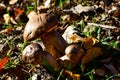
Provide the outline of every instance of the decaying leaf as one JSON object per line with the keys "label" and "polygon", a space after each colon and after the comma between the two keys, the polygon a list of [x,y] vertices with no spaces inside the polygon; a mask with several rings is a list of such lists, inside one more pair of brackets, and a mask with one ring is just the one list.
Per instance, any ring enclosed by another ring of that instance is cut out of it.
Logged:
{"label": "decaying leaf", "polygon": [[17,3],[18,0],[10,0],[9,3],[9,4],[13,5],[13,4]]}
{"label": "decaying leaf", "polygon": [[76,43],[79,42],[84,42],[84,38],[83,38],[76,34],[72,34],[67,37],[71,40],[71,41]]}
{"label": "decaying leaf", "polygon": [[0,62],[0,71],[2,69],[5,64],[6,64],[9,59],[10,58],[7,57],[3,58]]}
{"label": "decaying leaf", "polygon": [[94,69],[96,70],[92,73],[96,76],[105,76],[106,72],[107,71],[103,68],[97,68],[99,69]]}
{"label": "decaying leaf", "polygon": [[72,11],[74,11],[72,12],[78,15],[83,12],[93,11],[97,9],[97,8],[96,4],[95,6],[83,6],[80,4],[70,9]]}
{"label": "decaying leaf", "polygon": [[23,10],[19,8],[18,7],[15,11],[15,16],[22,15],[24,11],[25,10]]}
{"label": "decaying leaf", "polygon": [[10,15],[8,14],[4,14],[3,17],[5,21],[5,22],[7,25],[10,21]]}
{"label": "decaying leaf", "polygon": [[71,77],[74,79],[72,80],[80,80],[80,74],[74,74],[73,72],[66,70],[64,70],[64,74],[66,74]]}
{"label": "decaying leaf", "polygon": [[118,9],[114,12],[113,16],[119,18],[120,18],[120,9]]}
{"label": "decaying leaf", "polygon": [[108,68],[112,73],[112,74],[116,74],[119,73],[112,64],[104,64],[104,66]]}
{"label": "decaying leaf", "polygon": [[30,76],[27,68],[25,68],[20,65],[19,66],[17,65],[16,67],[12,68],[5,69],[4,68],[3,73],[8,73],[4,76],[3,76],[1,80],[16,80],[14,79],[19,80],[24,80],[28,78]]}
{"label": "decaying leaf", "polygon": [[79,31],[75,30],[76,26],[68,26],[64,32],[62,36],[63,36],[63,37],[66,41],[68,43],[76,42],[71,38],[75,36],[78,36],[73,34],[78,33],[78,32]]}
{"label": "decaying leaf", "polygon": [[97,43],[98,43],[98,40],[97,39],[92,37],[88,38],[83,38],[76,34],[71,34],[73,35],[69,35],[69,38],[71,41],[76,43],[77,42],[84,42],[84,48],[88,49],[89,48],[90,48]]}
{"label": "decaying leaf", "polygon": [[51,3],[51,0],[46,0],[44,3],[44,5],[41,5],[37,7],[37,11],[38,9],[40,14],[41,13],[48,12],[46,11],[52,7],[50,3]]}
{"label": "decaying leaf", "polygon": [[50,4],[51,0],[46,0],[44,4],[45,8],[49,8],[50,6]]}
{"label": "decaying leaf", "polygon": [[88,49],[89,48],[90,48],[97,43],[98,43],[98,40],[95,38],[92,37],[88,38],[84,38],[84,48]]}
{"label": "decaying leaf", "polygon": [[0,2],[0,11],[4,10],[5,8],[6,10],[6,5],[5,4],[1,4]]}
{"label": "decaying leaf", "polygon": [[[103,53],[101,48],[99,47],[90,47],[92,48],[88,49],[86,55],[84,56],[83,57],[81,61],[81,65],[85,66],[83,65],[85,65],[96,58],[102,55]],[[84,67],[82,69],[84,72]]]}
{"label": "decaying leaf", "polygon": [[6,29],[5,29],[1,31],[0,32],[0,33],[4,33],[9,34],[11,32],[12,32],[13,29],[12,28],[8,28]]}
{"label": "decaying leaf", "polygon": [[112,58],[113,57],[107,57],[109,58],[101,59],[100,62],[106,64],[110,63],[110,62]]}

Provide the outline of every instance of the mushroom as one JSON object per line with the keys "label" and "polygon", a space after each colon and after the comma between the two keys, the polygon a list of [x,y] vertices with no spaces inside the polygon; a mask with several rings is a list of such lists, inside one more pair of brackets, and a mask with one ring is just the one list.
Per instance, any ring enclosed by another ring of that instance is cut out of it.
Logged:
{"label": "mushroom", "polygon": [[42,50],[42,48],[39,44],[35,43],[33,43],[31,44],[27,46],[26,46],[22,53],[22,59],[25,63],[29,63],[35,65],[40,64],[42,66],[46,66],[46,63],[43,61],[46,61],[49,65],[50,66],[55,70],[53,71],[60,71],[60,67],[56,60],[55,59],[51,54],[47,52]]}
{"label": "mushroom", "polygon": [[64,51],[66,47],[66,45],[67,45],[65,41],[61,35],[60,33],[55,30],[56,26],[57,26],[58,20],[55,15],[51,13],[52,14],[48,13],[44,13],[38,14],[34,12],[31,12],[28,16],[29,20],[25,27],[24,33],[23,35],[24,41],[30,41],[28,40],[38,39],[36,38],[40,37],[45,47],[46,51],[50,53],[53,57],[54,55],[54,58],[58,58],[63,55],[64,55]]}
{"label": "mushroom", "polygon": [[58,61],[63,67],[67,68],[69,64],[71,64],[71,68],[73,68],[78,64],[85,53],[84,52],[82,48],[81,49],[79,45],[74,43],[75,44],[70,44],[65,50],[65,55],[59,58]]}
{"label": "mushroom", "polygon": [[39,44],[35,43],[33,43],[29,45],[25,47],[25,48],[22,53],[22,60],[26,63],[28,63],[35,64],[35,65],[41,62],[42,60],[42,56],[41,58],[40,53],[44,52],[43,51],[42,48]]}

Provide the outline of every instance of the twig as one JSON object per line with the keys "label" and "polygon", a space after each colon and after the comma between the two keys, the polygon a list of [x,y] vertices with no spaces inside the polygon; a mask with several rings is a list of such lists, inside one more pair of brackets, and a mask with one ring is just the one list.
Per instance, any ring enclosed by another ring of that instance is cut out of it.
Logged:
{"label": "twig", "polygon": [[86,23],[89,25],[98,26],[103,28],[116,29],[118,27],[113,26],[105,25],[94,23]]}

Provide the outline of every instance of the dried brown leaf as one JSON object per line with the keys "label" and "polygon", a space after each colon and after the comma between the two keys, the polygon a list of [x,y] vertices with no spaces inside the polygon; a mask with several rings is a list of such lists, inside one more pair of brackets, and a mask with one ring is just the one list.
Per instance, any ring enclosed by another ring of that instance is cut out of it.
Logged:
{"label": "dried brown leaf", "polygon": [[113,14],[114,17],[120,18],[120,9],[117,9]]}
{"label": "dried brown leaf", "polygon": [[94,6],[83,6],[80,4],[76,6],[70,9],[70,10],[74,11],[72,12],[78,15],[83,12],[93,11],[96,10],[97,6],[96,5]]}
{"label": "dried brown leaf", "polygon": [[86,48],[86,49],[90,48],[97,43],[98,43],[98,40],[96,38],[90,37],[92,38],[84,38],[84,48]]}
{"label": "dried brown leaf", "polygon": [[80,80],[80,74],[74,74],[73,72],[66,70],[65,69],[64,74],[66,74],[71,77],[75,80]]}
{"label": "dried brown leaf", "polygon": [[10,0],[9,3],[9,4],[13,5],[13,4],[17,3],[18,0]]}
{"label": "dried brown leaf", "polygon": [[84,38],[83,38],[76,34],[72,34],[67,37],[71,40],[71,41],[76,43],[77,42],[84,42]]}
{"label": "dried brown leaf", "polygon": [[76,34],[72,34],[68,36],[70,37],[69,38],[72,42],[76,43],[80,42],[84,42],[84,48],[88,49],[89,48],[90,48],[97,43],[98,43],[98,40],[97,39],[92,37],[88,38],[83,38],[80,36]]}
{"label": "dried brown leaf", "polygon": [[5,29],[1,31],[0,32],[0,33],[4,33],[8,34],[12,32],[13,29],[12,28],[9,28]]}
{"label": "dried brown leaf", "polygon": [[108,68],[112,73],[112,74],[116,74],[119,73],[112,64],[104,64],[104,66]]}
{"label": "dried brown leaf", "polygon": [[[102,55],[103,53],[101,48],[99,47],[90,47],[92,48],[88,49],[86,55],[82,58],[81,65],[83,65],[83,66],[96,58]],[[84,71],[84,68],[81,69]]]}
{"label": "dried brown leaf", "polygon": [[105,70],[104,68],[98,68],[97,70],[96,68],[94,72],[93,72],[95,76],[105,76],[106,71]]}

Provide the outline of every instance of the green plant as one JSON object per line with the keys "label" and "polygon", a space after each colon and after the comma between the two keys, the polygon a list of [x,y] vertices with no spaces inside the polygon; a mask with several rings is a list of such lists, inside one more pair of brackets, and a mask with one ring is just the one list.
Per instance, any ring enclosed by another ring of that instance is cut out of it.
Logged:
{"label": "green plant", "polygon": [[115,48],[119,49],[118,42],[117,41],[113,41],[109,44]]}
{"label": "green plant", "polygon": [[26,9],[26,14],[27,14],[32,11],[35,10],[35,12],[37,8],[36,5],[32,6],[31,6],[27,3],[25,3],[26,7],[27,11]]}
{"label": "green plant", "polygon": [[62,9],[64,4],[65,3],[67,2],[67,0],[59,0],[59,5]]}
{"label": "green plant", "polygon": [[89,72],[85,74],[84,75],[84,76],[88,76],[90,80],[94,80],[94,76],[93,75],[94,69]]}
{"label": "green plant", "polygon": [[21,44],[21,53],[23,51],[26,45],[30,43],[31,42],[24,42],[22,43]]}
{"label": "green plant", "polygon": [[62,74],[64,70],[63,68],[61,71],[62,72],[60,72],[58,77],[57,80],[60,80],[60,77],[63,76]]}
{"label": "green plant", "polygon": [[37,13],[37,0],[34,0],[34,9]]}
{"label": "green plant", "polygon": [[[120,76],[120,74],[115,74],[113,75],[108,75],[104,76],[106,77],[106,80],[113,80],[111,79],[115,80],[113,79],[115,78],[119,78]],[[118,80],[118,79],[114,79],[116,80]]]}

